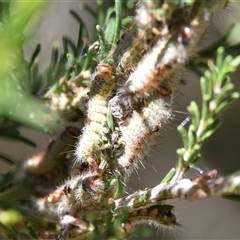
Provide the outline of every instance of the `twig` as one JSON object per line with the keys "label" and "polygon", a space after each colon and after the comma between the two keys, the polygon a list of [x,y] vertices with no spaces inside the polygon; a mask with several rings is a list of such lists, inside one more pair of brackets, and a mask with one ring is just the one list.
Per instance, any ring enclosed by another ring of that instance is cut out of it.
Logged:
{"label": "twig", "polygon": [[220,177],[205,181],[206,180],[200,181],[191,180],[186,178],[181,180],[177,182],[166,183],[160,184],[155,187],[150,189],[140,190],[126,197],[115,200],[115,211],[119,212],[122,208],[129,207],[130,211],[134,211],[154,205],[158,204],[159,202],[171,199],[187,200],[191,202],[203,199],[215,197],[226,197],[232,195],[240,195],[240,175],[231,175],[227,177]]}

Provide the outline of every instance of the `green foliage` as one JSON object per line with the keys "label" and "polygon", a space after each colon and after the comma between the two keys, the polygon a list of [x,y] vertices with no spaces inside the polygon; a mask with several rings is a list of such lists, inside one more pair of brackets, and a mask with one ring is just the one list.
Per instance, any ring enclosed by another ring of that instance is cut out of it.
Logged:
{"label": "green foliage", "polygon": [[[23,33],[27,24],[35,13],[45,5],[44,2],[35,1],[21,2],[15,1],[11,3],[11,10],[18,13],[16,14],[11,14],[10,7],[10,2],[1,1],[1,26],[0,37],[1,47],[0,66],[1,64],[0,73],[0,119],[2,124],[4,124],[5,119],[11,119],[23,124],[47,131],[55,127],[56,123],[60,123],[60,119],[54,114],[37,99],[31,95],[31,81],[29,77],[33,67],[33,58],[37,54],[39,47],[37,47],[31,61],[29,62],[24,58],[23,51],[24,37]],[[33,82],[37,82],[36,78]]]}
{"label": "green foliage", "polygon": [[202,108],[201,113],[196,102],[192,101],[188,108],[192,123],[189,127],[188,131],[181,125],[177,128],[182,137],[184,148],[178,149],[177,152],[179,157],[177,170],[184,173],[196,163],[200,156],[201,145],[214,133],[219,126],[220,122],[217,118],[219,114],[224,109],[234,100],[239,97],[239,93],[235,92],[232,92],[234,86],[230,79],[229,74],[235,71],[240,64],[240,56],[234,58],[230,56],[225,56],[223,47],[218,47],[217,53],[216,64],[211,60],[208,61],[209,70],[205,72],[204,76],[200,79],[202,95]]}

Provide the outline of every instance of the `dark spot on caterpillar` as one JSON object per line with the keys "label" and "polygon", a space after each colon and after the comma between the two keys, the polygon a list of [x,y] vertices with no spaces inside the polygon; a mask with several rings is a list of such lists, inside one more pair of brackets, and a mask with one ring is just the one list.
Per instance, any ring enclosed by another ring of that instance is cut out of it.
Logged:
{"label": "dark spot on caterpillar", "polygon": [[71,193],[72,190],[70,186],[66,185],[63,190],[66,195],[70,193]]}

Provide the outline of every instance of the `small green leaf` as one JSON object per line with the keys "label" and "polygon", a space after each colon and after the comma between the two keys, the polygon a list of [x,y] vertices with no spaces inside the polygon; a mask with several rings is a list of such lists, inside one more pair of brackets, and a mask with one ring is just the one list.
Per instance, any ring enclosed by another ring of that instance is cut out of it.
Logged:
{"label": "small green leaf", "polygon": [[54,43],[52,49],[51,55],[50,66],[51,69],[55,69],[55,68],[57,65],[59,54],[59,45],[58,43]]}
{"label": "small green leaf", "polygon": [[74,66],[75,64],[75,58],[73,54],[67,53],[66,55],[68,62],[70,65],[70,66]]}
{"label": "small green leaf", "polygon": [[201,148],[199,144],[195,144],[191,150],[189,155],[187,159],[184,158],[184,159],[188,165],[189,166],[193,165],[200,157],[200,150]]}
{"label": "small green leaf", "polygon": [[206,128],[204,128],[204,132],[202,134],[201,138],[201,142],[205,141],[208,138],[214,133],[219,126],[220,125],[220,121],[217,119],[216,119],[211,123],[209,122],[206,126]]}
{"label": "small green leaf", "polygon": [[221,89],[221,90],[216,96],[214,99],[216,105],[219,105],[225,97],[234,87],[233,83],[230,82],[230,83],[225,84]]}
{"label": "small green leaf", "polygon": [[202,109],[201,114],[201,119],[202,121],[206,121],[210,115],[209,105],[209,101],[205,100],[203,95]]}
{"label": "small green leaf", "polygon": [[111,113],[107,113],[107,125],[108,127],[111,131],[112,133],[114,130],[114,122],[113,117]]}
{"label": "small green leaf", "polygon": [[64,36],[62,38],[63,42],[65,42],[65,44],[67,47],[67,52],[63,52],[66,54],[68,54],[70,52],[69,48],[70,46],[70,50],[71,49],[74,56],[74,57],[78,57],[77,47],[75,43],[74,44],[73,40],[68,37]]}
{"label": "small green leaf", "polygon": [[176,169],[174,168],[172,168],[163,179],[161,182],[162,183],[166,183],[170,182],[174,175],[175,175],[176,171]]}
{"label": "small green leaf", "polygon": [[124,183],[124,182],[121,176],[117,181],[117,188],[114,194],[114,199],[116,199],[122,196],[122,195],[124,191],[124,186],[125,188]]}
{"label": "small green leaf", "polygon": [[222,66],[223,61],[224,57],[224,48],[223,47],[219,47],[217,50],[217,54],[216,63],[217,66]]}
{"label": "small green leaf", "polygon": [[103,35],[105,35],[101,27],[99,26],[101,25],[97,25],[96,28],[97,32],[99,36],[101,45],[99,57],[98,56],[99,60],[102,60],[103,59],[105,54],[106,54],[106,50],[107,44],[105,38],[105,36]]}
{"label": "small green leaf", "polygon": [[192,101],[187,109],[191,116],[192,122],[196,130],[199,127],[200,115],[198,106],[196,102]]}
{"label": "small green leaf", "polygon": [[240,56],[239,56],[235,58],[231,61],[230,66],[234,69],[231,71],[235,71],[235,70],[240,64]]}
{"label": "small green leaf", "polygon": [[213,90],[213,84],[212,79],[215,78],[209,70],[208,70],[204,73],[204,77],[203,77],[200,79],[202,94],[203,95],[205,100],[210,99],[208,100],[212,99],[213,93],[212,88]]}
{"label": "small green leaf", "polygon": [[12,226],[16,225],[14,224],[19,224],[22,219],[22,216],[21,215],[17,210],[13,209],[7,209],[9,210],[1,211],[0,214],[0,220],[1,224],[2,224],[9,227]]}
{"label": "small green leaf", "polygon": [[41,45],[39,44],[38,43],[32,55],[29,65],[31,67],[34,62],[39,54],[41,50]]}
{"label": "small green leaf", "polygon": [[177,128],[177,129],[181,136],[183,142],[184,148],[187,148],[188,144],[188,135],[186,129],[181,125],[180,124]]}
{"label": "small green leaf", "polygon": [[238,93],[234,93],[232,94],[225,100],[218,105],[214,113],[215,113],[215,115],[219,114],[221,112],[234,101],[240,97],[240,94]]}
{"label": "small green leaf", "polygon": [[122,20],[122,26],[127,27],[133,23],[134,21],[134,17],[129,16],[125,18]]}
{"label": "small green leaf", "polygon": [[192,124],[191,124],[188,130],[188,149],[191,148],[192,148],[192,147],[196,142],[196,129],[194,125]]}
{"label": "small green leaf", "polygon": [[183,157],[186,151],[186,149],[184,148],[180,148],[179,150],[178,148],[176,152],[178,156],[178,169],[182,170],[184,167],[185,166]]}
{"label": "small green leaf", "polygon": [[112,43],[115,44],[117,43],[117,41],[119,38],[122,25],[122,1],[120,0],[115,0],[115,9],[116,17],[114,31],[114,35]]}
{"label": "small green leaf", "polygon": [[110,17],[108,22],[104,37],[107,43],[110,45],[113,43],[114,34],[115,28],[114,30],[116,19],[116,14],[117,13],[113,12]]}

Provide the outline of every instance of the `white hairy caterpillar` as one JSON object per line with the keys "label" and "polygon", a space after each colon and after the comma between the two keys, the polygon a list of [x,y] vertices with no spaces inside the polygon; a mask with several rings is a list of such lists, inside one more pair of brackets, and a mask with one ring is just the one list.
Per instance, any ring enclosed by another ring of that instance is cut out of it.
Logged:
{"label": "white hairy caterpillar", "polygon": [[[191,5],[187,3],[180,3],[174,11],[170,14],[170,18],[159,17],[162,24],[161,28],[158,29],[154,26],[151,27],[155,29],[158,40],[151,50],[141,59],[136,68],[129,76],[124,87],[126,92],[139,96],[147,96],[153,92],[164,79],[168,77],[171,72],[175,71],[179,72],[179,69],[182,69],[186,62],[194,56],[196,47],[207,27],[213,13],[220,11],[226,5],[227,1],[200,1],[202,2],[196,1]],[[170,8],[171,4],[175,5],[177,4],[166,1],[164,8]],[[138,11],[143,11],[145,16],[145,8],[141,7]],[[151,9],[150,12],[155,10]]]}
{"label": "white hairy caterpillar", "polygon": [[88,110],[86,127],[84,129],[83,133],[78,142],[75,153],[76,157],[76,163],[86,163],[88,158],[93,158],[93,149],[98,140],[101,136],[107,117],[108,110],[107,105],[108,98],[111,96],[113,88],[115,84],[115,79],[113,75],[113,69],[110,65],[106,64],[102,64],[100,63],[97,67],[96,71],[93,75],[91,82],[90,93],[88,104]]}
{"label": "white hairy caterpillar", "polygon": [[125,142],[125,149],[123,154],[118,160],[118,164],[122,167],[130,173],[134,167],[137,168],[139,161],[143,160],[146,155],[146,151],[151,144],[151,140],[157,133],[159,128],[168,121],[171,117],[171,110],[169,106],[169,102],[163,99],[159,98],[148,102],[148,106],[141,111],[133,111],[132,117],[128,121],[127,125],[119,126],[122,133],[122,138]]}

